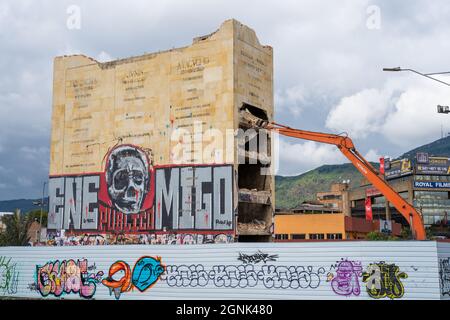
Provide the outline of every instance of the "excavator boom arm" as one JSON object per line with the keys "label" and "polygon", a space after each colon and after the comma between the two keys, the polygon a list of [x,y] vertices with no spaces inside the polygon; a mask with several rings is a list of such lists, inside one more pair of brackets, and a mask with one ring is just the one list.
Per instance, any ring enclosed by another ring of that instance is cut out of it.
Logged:
{"label": "excavator boom arm", "polygon": [[296,138],[336,145],[345,157],[349,159],[359,172],[371,182],[385,197],[388,201],[392,203],[395,207],[405,218],[410,224],[413,234],[417,240],[425,240],[426,236],[425,229],[420,215],[415,208],[404,199],[387,183],[378,174],[377,170],[357,152],[351,139],[345,136],[307,131],[291,128],[274,123],[267,123],[263,126],[267,129],[276,131],[283,135]]}

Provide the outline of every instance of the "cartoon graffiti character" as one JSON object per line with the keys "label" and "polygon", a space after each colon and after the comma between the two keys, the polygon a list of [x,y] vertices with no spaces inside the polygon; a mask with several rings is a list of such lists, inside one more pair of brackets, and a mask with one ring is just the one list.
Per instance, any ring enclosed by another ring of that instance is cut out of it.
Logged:
{"label": "cartoon graffiti character", "polygon": [[[161,264],[161,257],[152,258],[154,257],[143,256],[137,261],[132,272],[129,265],[123,261],[116,261],[109,269],[108,277],[102,280],[103,285],[109,288],[111,295],[113,292],[117,301],[122,293],[130,291],[135,287],[142,292],[153,286],[158,280],[165,270],[165,266]],[[115,275],[120,272],[124,275],[119,279],[114,279]]]}
{"label": "cartoon graffiti character", "polygon": [[151,182],[151,174],[152,170],[150,161],[146,153],[137,147],[129,145],[121,145],[112,150],[109,154],[107,162],[106,172],[105,174],[108,193],[114,207],[121,212],[126,214],[137,213],[141,211],[143,202],[146,196],[150,192]]}
{"label": "cartoon graffiti character", "polygon": [[334,292],[339,295],[349,296],[353,294],[357,296],[360,294],[360,286],[358,278],[362,275],[362,267],[360,262],[358,263],[353,261],[343,260],[337,266],[336,276],[333,277],[331,281],[331,286]]}
{"label": "cartoon graffiti character", "polygon": [[405,279],[409,276],[404,272],[400,272],[399,267],[394,264],[387,264],[383,261],[378,263],[370,264],[367,269],[367,271],[363,273],[363,280],[366,284],[367,291],[370,297],[377,299],[387,297],[391,299],[401,298],[404,294],[404,286],[400,279]]}
{"label": "cartoon graffiti character", "polygon": [[165,266],[161,264],[161,257],[154,258],[145,256],[140,258],[136,263],[132,273],[132,283],[138,290],[142,292],[146,290],[155,284],[161,275],[165,270]]}
{"label": "cartoon graffiti character", "polygon": [[214,242],[217,243],[226,243],[230,242],[227,235],[225,234],[219,234],[214,237]]}
{"label": "cartoon graffiti character", "polygon": [[189,234],[185,234],[187,235],[184,235],[182,244],[188,244],[186,245],[196,244],[196,239],[195,241],[194,235]]}
{"label": "cartoon graffiti character", "polygon": [[[129,266],[126,262],[122,261],[116,261],[110,268],[108,273],[108,277],[102,280],[102,284],[106,286],[110,289],[110,294],[114,293],[116,299],[119,299],[121,294],[122,293],[130,291],[132,287],[131,278],[131,271]],[[120,279],[116,280],[112,277],[117,273],[122,271],[124,275]]]}

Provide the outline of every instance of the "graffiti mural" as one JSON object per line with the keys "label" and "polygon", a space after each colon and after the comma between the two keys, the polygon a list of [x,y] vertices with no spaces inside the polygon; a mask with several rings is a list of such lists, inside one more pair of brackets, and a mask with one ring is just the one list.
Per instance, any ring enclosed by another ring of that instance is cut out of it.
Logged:
{"label": "graffiti mural", "polygon": [[439,276],[441,293],[444,297],[446,295],[450,296],[450,258],[443,258],[439,259]]}
{"label": "graffiti mural", "polygon": [[217,234],[174,233],[166,234],[168,233],[157,234],[153,233],[149,234],[130,234],[122,232],[120,233],[98,234],[68,235],[61,236],[59,235],[49,233],[52,238],[47,241],[47,246],[68,246],[91,245],[116,245],[139,244],[158,244],[181,245],[205,244],[222,243],[230,243],[234,242],[234,236],[231,234],[225,234],[221,233]]}
{"label": "graffiti mural", "polygon": [[309,288],[314,289],[320,286],[321,280],[321,275],[325,273],[324,267],[315,268],[311,266],[286,266],[262,265],[259,268],[252,264],[238,265],[215,265],[207,270],[202,264],[193,265],[168,265],[165,272],[161,277],[161,281],[166,282],[169,287],[203,287],[207,285],[211,285],[216,287],[233,288],[241,288],[254,287],[258,285],[262,285],[268,289],[305,289]]}
{"label": "graffiti mural", "polygon": [[12,262],[11,259],[4,256],[0,256],[0,295],[11,295],[17,293],[17,289],[19,277],[19,272],[15,270],[17,267],[16,263]]}
{"label": "graffiti mural", "polygon": [[366,271],[363,274],[363,280],[366,284],[366,290],[370,297],[378,299],[387,297],[391,299],[395,299],[403,297],[404,293],[404,287],[401,280],[409,277],[405,272],[401,272],[399,267],[394,264],[388,264],[383,261],[382,262],[369,264]]}
{"label": "graffiti mural", "polygon": [[331,283],[331,287],[334,293],[345,296],[350,296],[352,295],[359,296],[361,291],[360,286],[359,279],[362,275],[362,266],[361,262],[346,260],[348,259],[343,259],[338,262],[336,266],[332,266],[332,269],[336,269],[336,274],[334,275],[330,272],[329,277]]}
{"label": "graffiti mural", "polygon": [[[154,258],[148,256],[144,256],[137,260],[132,272],[129,265],[123,261],[117,261],[111,265],[108,273],[108,277],[102,280],[102,284],[109,288],[111,296],[114,292],[115,299],[119,299],[122,293],[128,292],[134,288],[137,288],[140,292],[144,292],[156,283],[165,270],[165,266],[161,264],[161,258],[159,257]],[[114,279],[113,277],[119,273],[123,274],[120,279]]]}
{"label": "graffiti mural", "polygon": [[265,262],[271,261],[275,261],[278,257],[278,255],[271,255],[264,253],[259,250],[257,252],[253,254],[249,254],[239,253],[239,257],[237,259],[245,264],[248,263],[252,263],[256,264],[260,262],[267,263]]}
{"label": "graffiti mural", "polygon": [[144,199],[154,190],[150,190],[151,186],[150,181],[153,170],[148,155],[138,148],[130,145],[122,145],[112,150],[109,155],[107,163],[106,176],[106,183],[109,195],[112,205],[119,211],[126,214],[133,213],[141,212]]}
{"label": "graffiti mural", "polygon": [[44,297],[51,295],[58,297],[64,294],[77,293],[80,297],[88,299],[93,297],[97,288],[97,284],[101,282],[103,275],[103,271],[94,272],[95,266],[88,266],[88,262],[87,259],[77,260],[70,259],[61,261],[57,260],[46,263],[44,266],[36,266],[36,287],[39,293]]}
{"label": "graffiti mural", "polygon": [[105,155],[106,163],[103,172],[96,174],[49,177],[49,209],[48,228],[50,232],[63,229],[70,233],[79,231],[102,234],[113,233],[123,233],[127,234],[157,232],[171,233],[182,230],[191,233],[210,231],[220,231],[232,233],[234,229],[233,188],[233,165],[189,166],[153,166],[151,151],[133,145],[125,144],[116,146]]}

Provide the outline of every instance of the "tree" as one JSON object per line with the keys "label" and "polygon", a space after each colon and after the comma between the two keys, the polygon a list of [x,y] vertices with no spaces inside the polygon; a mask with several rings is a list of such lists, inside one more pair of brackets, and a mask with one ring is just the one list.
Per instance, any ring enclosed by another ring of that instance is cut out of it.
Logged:
{"label": "tree", "polygon": [[13,215],[6,215],[2,217],[2,221],[6,228],[4,232],[0,236],[0,246],[24,246],[28,245],[30,238],[28,235],[28,230],[33,220],[28,218],[27,216],[21,214],[19,209],[16,209]]}
{"label": "tree", "polygon": [[365,239],[372,241],[393,241],[398,240],[398,238],[387,234],[376,231],[372,231],[367,234],[367,238]]}
{"label": "tree", "polygon": [[[27,212],[26,217],[27,215],[27,219],[31,220],[31,222],[35,221],[39,223],[40,222],[41,214],[41,210],[39,209],[35,209],[37,210],[34,210]],[[47,226],[47,222],[48,212],[44,211],[42,213],[42,226]]]}

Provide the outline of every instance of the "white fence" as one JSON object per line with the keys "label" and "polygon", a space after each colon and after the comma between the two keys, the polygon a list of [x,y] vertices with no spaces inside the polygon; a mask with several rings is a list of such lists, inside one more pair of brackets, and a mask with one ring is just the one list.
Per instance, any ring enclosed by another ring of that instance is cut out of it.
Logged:
{"label": "white fence", "polygon": [[243,243],[179,246],[157,245],[44,247],[0,247],[0,294],[4,296],[55,299],[262,299],[438,299],[450,297],[450,244],[431,242],[372,242],[349,242],[275,243]]}

